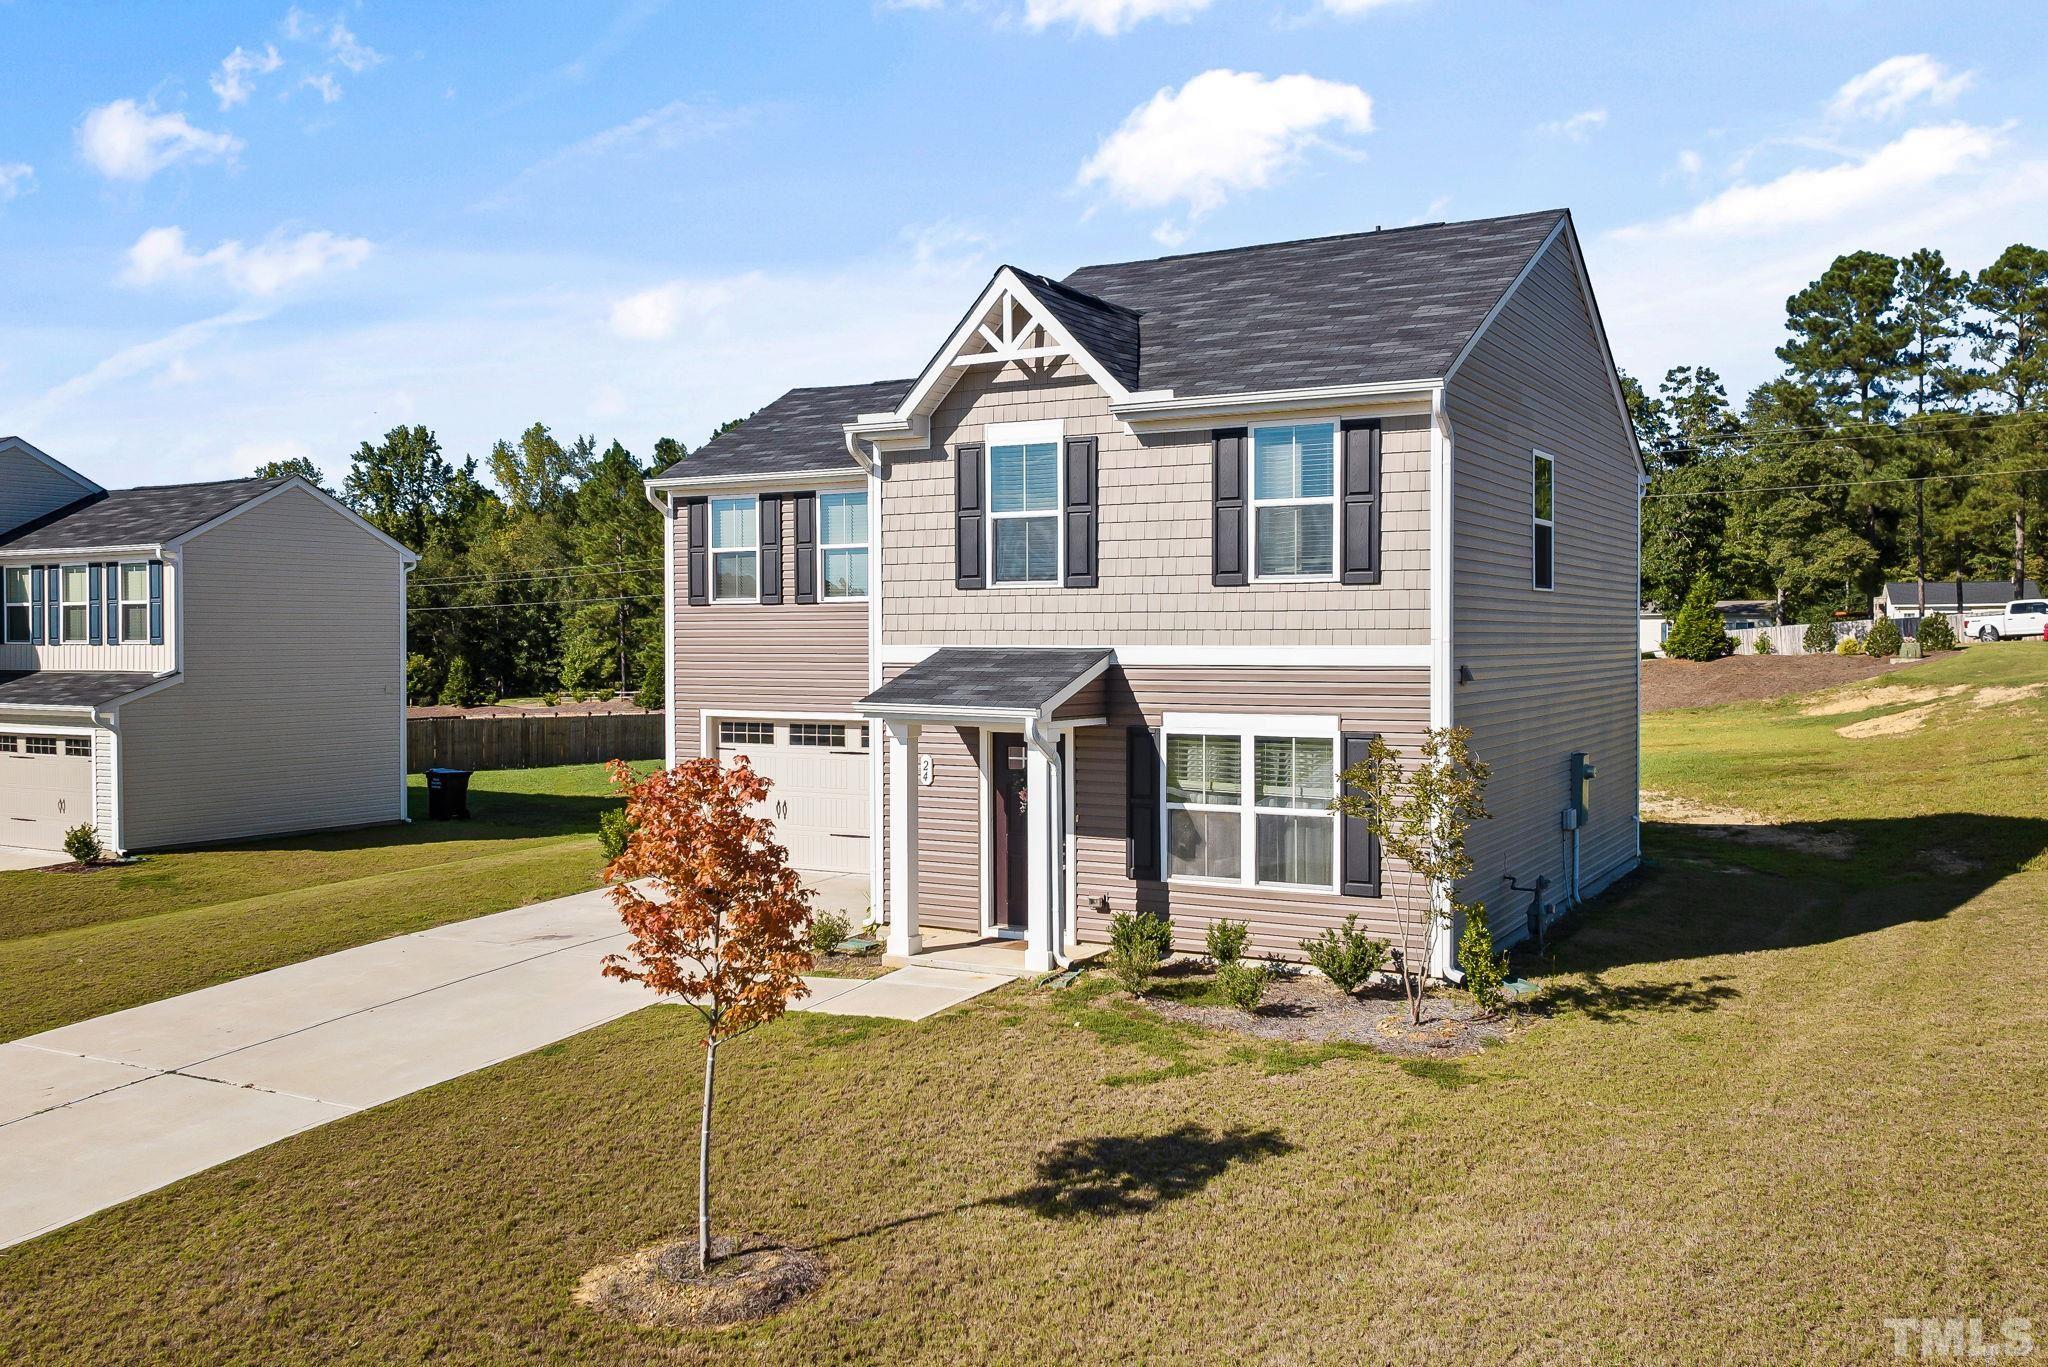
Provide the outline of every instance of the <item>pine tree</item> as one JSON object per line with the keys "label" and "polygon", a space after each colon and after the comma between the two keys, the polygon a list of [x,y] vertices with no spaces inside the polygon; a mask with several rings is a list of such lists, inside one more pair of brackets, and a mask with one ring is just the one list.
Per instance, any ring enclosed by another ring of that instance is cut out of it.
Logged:
{"label": "pine tree", "polygon": [[1702,579],[1694,584],[1672,624],[1664,645],[1665,653],[1674,658],[1696,661],[1708,661],[1732,654],[1735,641],[1726,633],[1708,581]]}
{"label": "pine tree", "polygon": [[616,440],[593,464],[574,498],[574,524],[568,538],[577,571],[564,598],[595,600],[564,608],[560,678],[565,687],[628,690],[643,678],[648,639],[661,636],[661,517],[644,496],[642,482],[648,471]]}
{"label": "pine tree", "polygon": [[1896,382],[1904,372],[1913,329],[1899,316],[1897,295],[1898,261],[1880,253],[1864,251],[1838,257],[1819,279],[1787,300],[1789,340],[1776,350],[1796,378],[1815,390],[1830,407],[1849,407],[1862,422],[1883,420],[1892,408]]}

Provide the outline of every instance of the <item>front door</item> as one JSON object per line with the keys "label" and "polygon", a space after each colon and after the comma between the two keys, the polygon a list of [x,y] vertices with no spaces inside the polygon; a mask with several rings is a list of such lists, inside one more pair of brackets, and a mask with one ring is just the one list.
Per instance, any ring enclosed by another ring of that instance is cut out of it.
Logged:
{"label": "front door", "polygon": [[992,740],[992,775],[991,789],[993,841],[992,860],[992,917],[995,930],[1023,931],[1026,927],[1028,891],[1026,804],[1027,765],[1025,743],[1020,735],[997,733]]}

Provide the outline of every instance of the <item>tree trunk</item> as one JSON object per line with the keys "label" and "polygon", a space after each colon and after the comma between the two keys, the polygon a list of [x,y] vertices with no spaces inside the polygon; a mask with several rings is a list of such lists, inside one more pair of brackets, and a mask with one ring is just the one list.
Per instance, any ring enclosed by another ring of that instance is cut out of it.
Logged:
{"label": "tree trunk", "polygon": [[2013,526],[2012,592],[2015,599],[2025,595],[2026,518],[2024,501],[2016,501],[2011,522]]}
{"label": "tree trunk", "polygon": [[1926,577],[1924,479],[1916,481],[1916,534],[1917,614],[1923,618],[1926,614]]}
{"label": "tree trunk", "polygon": [[710,1201],[710,1156],[712,1112],[718,1040],[708,1037],[705,1044],[705,1065],[700,1123],[698,1179],[698,1257],[700,1274],[708,1271],[711,1262]]}

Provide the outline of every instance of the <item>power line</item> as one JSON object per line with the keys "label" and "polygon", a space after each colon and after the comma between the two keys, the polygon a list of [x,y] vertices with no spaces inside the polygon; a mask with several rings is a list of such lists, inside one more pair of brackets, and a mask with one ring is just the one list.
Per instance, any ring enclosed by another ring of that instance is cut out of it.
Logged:
{"label": "power line", "polygon": [[1887,477],[1851,480],[1661,493],[1644,493],[1644,499],[1663,499],[1742,495],[1756,493],[1802,491],[1890,484],[1913,484],[1921,482],[1999,478],[2048,473],[2048,467],[2031,467],[2021,469],[1963,472],[1914,476]]}
{"label": "power line", "polygon": [[417,587],[520,581],[628,571],[632,567],[653,567],[664,563],[658,558],[599,563],[588,565],[549,567],[503,574],[481,574],[409,580],[410,586]]}
{"label": "power line", "polygon": [[642,601],[658,601],[664,596],[660,594],[641,594],[570,600],[532,600],[485,604],[463,604],[408,607],[407,612],[445,612],[538,607],[572,607],[596,604]]}
{"label": "power line", "polygon": [[[1683,453],[1711,455],[1730,448],[1751,449],[1762,446],[1778,449],[1842,443],[1881,431],[1905,437],[1930,435],[1920,429],[1938,419],[1976,424],[1978,430],[1997,424],[2048,417],[2041,412],[2024,411],[2005,413],[1962,413],[1925,415],[1915,420],[1920,426],[1908,427],[1895,423],[1870,420],[1846,420],[1837,423],[1823,435],[1795,437],[1764,433],[1735,432],[1704,447],[1688,443],[1663,446],[1652,444],[1645,448],[1647,454],[1662,456]],[[1843,429],[1871,429],[1861,433]]]}

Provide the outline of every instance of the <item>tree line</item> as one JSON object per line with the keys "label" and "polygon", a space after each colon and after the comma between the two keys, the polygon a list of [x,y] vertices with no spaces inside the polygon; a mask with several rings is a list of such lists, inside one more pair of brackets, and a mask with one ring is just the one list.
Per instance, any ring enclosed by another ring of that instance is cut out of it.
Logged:
{"label": "tree line", "polygon": [[1862,615],[1890,581],[2011,580],[2042,579],[2048,543],[2036,533],[2048,500],[2048,251],[2016,243],[1974,274],[1952,269],[1938,250],[1922,249],[1900,258],[1865,250],[1838,257],[1819,278],[1787,299],[1787,339],[1775,350],[1783,372],[1752,390],[1738,412],[1715,370],[1700,364],[1668,370],[1654,394],[1625,374],[1623,388],[1651,476],[1643,502],[1642,589],[1645,601],[1671,612],[1701,583],[1715,596],[1770,600],[1781,623],[1840,612]]}

